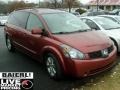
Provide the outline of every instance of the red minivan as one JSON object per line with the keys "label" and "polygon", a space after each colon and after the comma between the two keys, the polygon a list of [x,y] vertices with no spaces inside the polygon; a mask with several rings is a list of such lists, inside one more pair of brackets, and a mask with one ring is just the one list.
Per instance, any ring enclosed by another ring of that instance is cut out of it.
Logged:
{"label": "red minivan", "polygon": [[77,77],[84,77],[96,74],[106,70],[112,67],[115,63],[116,53],[116,49],[112,41],[105,35],[99,31],[91,30],[86,24],[81,21],[75,16],[67,12],[57,10],[47,9],[39,9],[35,8],[37,9],[28,9],[20,10],[12,12],[9,16],[8,21],[4,29],[5,31],[6,45],[9,51],[13,51],[17,49],[37,60],[45,64],[45,67],[49,75],[52,79],[60,79],[62,76],[67,75]]}

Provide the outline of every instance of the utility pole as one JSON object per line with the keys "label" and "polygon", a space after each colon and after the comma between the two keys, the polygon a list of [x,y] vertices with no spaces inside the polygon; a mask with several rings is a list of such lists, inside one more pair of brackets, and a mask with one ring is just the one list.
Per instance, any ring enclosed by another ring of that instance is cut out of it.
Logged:
{"label": "utility pole", "polygon": [[62,0],[62,8],[64,8],[64,0]]}
{"label": "utility pole", "polygon": [[99,0],[97,0],[97,13],[99,9]]}

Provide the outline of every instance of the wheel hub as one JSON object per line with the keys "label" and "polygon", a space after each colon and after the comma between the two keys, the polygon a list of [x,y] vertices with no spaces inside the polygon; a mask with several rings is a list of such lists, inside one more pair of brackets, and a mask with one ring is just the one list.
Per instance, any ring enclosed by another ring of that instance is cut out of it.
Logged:
{"label": "wheel hub", "polygon": [[56,72],[56,69],[54,61],[52,57],[48,57],[47,60],[46,64],[47,66],[48,73],[52,76],[55,76]]}

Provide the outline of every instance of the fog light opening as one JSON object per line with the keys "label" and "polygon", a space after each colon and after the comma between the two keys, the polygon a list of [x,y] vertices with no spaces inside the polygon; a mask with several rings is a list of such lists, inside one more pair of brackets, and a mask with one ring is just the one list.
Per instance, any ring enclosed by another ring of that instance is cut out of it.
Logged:
{"label": "fog light opening", "polygon": [[87,71],[84,75],[84,77],[87,77],[88,76]]}

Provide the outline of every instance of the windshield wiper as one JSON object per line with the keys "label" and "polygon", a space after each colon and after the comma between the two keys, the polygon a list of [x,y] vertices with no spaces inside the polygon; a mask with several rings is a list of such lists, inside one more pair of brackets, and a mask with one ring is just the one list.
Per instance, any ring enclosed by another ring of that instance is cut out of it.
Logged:
{"label": "windshield wiper", "polygon": [[85,29],[76,31],[74,32],[83,32],[92,31],[92,29]]}
{"label": "windshield wiper", "polygon": [[84,29],[82,30],[83,29],[71,32],[61,32],[51,33],[54,34],[66,34],[79,32],[83,32],[92,31],[92,29]]}
{"label": "windshield wiper", "polygon": [[52,33],[55,34],[67,34],[72,32],[55,32],[57,33]]}

